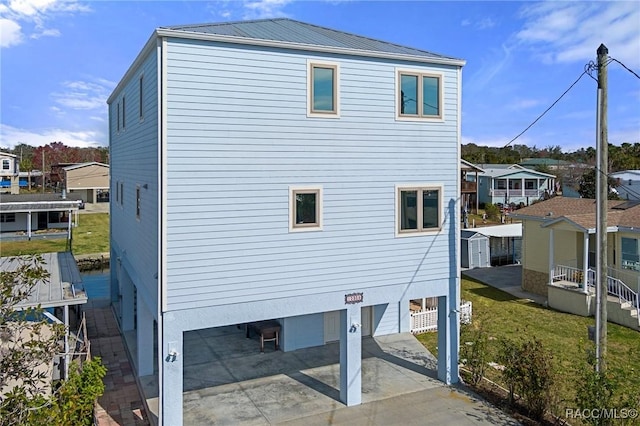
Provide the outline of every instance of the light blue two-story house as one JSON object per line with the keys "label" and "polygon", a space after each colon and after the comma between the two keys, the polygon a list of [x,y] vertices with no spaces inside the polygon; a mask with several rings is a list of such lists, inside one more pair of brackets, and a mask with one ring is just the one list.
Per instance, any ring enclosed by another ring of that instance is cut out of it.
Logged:
{"label": "light blue two-story house", "polygon": [[534,170],[515,164],[480,164],[483,171],[478,177],[479,181],[478,194],[479,202],[486,204],[521,204],[527,206],[536,201],[547,198],[556,192],[556,176]]}
{"label": "light blue two-story house", "polygon": [[460,122],[462,60],[287,19],[265,20],[157,28],[108,99],[110,129],[112,298],[124,330],[136,330],[138,376],[158,375],[160,424],[181,425],[183,418],[183,345],[185,332],[273,319],[281,323],[281,350],[290,351],[340,340],[340,398],[347,406],[361,403],[361,338],[366,333],[378,336],[409,331],[409,300],[437,297],[439,310],[438,378],[449,384],[458,380],[459,264]]}

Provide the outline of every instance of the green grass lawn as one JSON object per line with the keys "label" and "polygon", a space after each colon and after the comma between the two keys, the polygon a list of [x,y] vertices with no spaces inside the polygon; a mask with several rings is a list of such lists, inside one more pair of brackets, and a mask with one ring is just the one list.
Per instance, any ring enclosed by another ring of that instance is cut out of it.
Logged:
{"label": "green grass lawn", "polygon": [[[96,213],[92,214],[80,214],[78,227],[72,228],[72,237],[73,235],[72,248],[74,254],[89,254],[109,252],[109,215],[106,213]],[[19,241],[13,241],[0,243],[0,254],[3,256],[10,256],[51,252],[68,251],[68,242],[66,238],[58,238],[56,239],[47,239],[43,240],[39,239]]]}
{"label": "green grass lawn", "polygon": [[[594,319],[557,312],[528,301],[516,298],[507,293],[474,281],[462,279],[462,298],[473,302],[473,320],[475,325],[480,324],[489,335],[489,361],[495,361],[499,338],[503,337],[511,339],[530,338],[535,337],[543,342],[544,346],[553,352],[556,371],[556,385],[555,392],[558,403],[556,408],[561,415],[566,407],[574,407],[575,390],[581,385],[579,370],[585,366],[586,350],[592,343],[587,341],[587,325],[594,325]],[[638,395],[640,391],[640,333],[618,325],[608,323],[607,368],[618,388],[616,394],[623,399],[630,395]],[[437,333],[426,333],[416,337],[431,351],[436,352]],[[485,376],[501,384],[500,372],[488,366]],[[462,329],[461,344],[468,340],[467,331]]]}

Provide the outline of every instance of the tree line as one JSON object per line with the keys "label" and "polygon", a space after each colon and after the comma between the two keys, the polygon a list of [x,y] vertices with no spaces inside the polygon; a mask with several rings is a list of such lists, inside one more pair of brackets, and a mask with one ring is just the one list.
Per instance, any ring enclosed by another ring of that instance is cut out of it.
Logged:
{"label": "tree line", "polygon": [[38,170],[46,172],[55,164],[67,164],[91,162],[98,162],[108,164],[109,160],[109,151],[108,147],[90,147],[86,148],[70,147],[61,142],[52,142],[44,146],[36,147],[23,143],[17,145],[12,149],[4,149],[3,147],[1,151],[16,155],[18,159],[21,171],[25,171]]}
{"label": "tree line", "polygon": [[[531,147],[516,144],[506,147],[495,147],[479,146],[472,143],[461,146],[461,152],[462,158],[474,164],[517,164],[528,158],[545,158],[569,162],[575,164],[583,164],[587,166],[594,166],[596,162],[596,150],[592,147],[584,148],[571,152],[564,152],[559,145],[553,145],[545,148]],[[619,146],[608,144],[609,173],[626,170],[640,170],[640,142],[632,143],[625,142]],[[549,170],[538,170],[544,172]]]}

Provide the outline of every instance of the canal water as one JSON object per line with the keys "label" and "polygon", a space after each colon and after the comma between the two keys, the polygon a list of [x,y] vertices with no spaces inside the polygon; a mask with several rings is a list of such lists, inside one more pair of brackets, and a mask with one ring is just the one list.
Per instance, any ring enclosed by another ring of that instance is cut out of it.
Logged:
{"label": "canal water", "polygon": [[110,269],[102,269],[104,270],[92,271],[86,271],[81,273],[83,283],[87,296],[89,300],[110,300],[110,290],[109,285],[110,273]]}

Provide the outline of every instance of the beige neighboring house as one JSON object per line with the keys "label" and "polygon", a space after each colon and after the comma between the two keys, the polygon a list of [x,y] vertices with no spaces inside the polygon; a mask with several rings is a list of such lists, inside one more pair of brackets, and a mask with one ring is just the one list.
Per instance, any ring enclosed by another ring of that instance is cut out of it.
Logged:
{"label": "beige neighboring house", "polygon": [[[523,222],[522,274],[522,288],[527,291],[546,296],[550,307],[562,311],[584,316],[595,315],[596,221],[596,202],[592,199],[555,197],[512,212],[510,216]],[[640,331],[640,320],[638,316],[638,307],[640,287],[640,201],[610,200],[608,206],[607,234],[608,296],[608,320]]]}
{"label": "beige neighboring house", "polygon": [[86,203],[109,202],[109,165],[96,162],[88,162],[64,167],[64,187],[68,193],[83,199]]}

